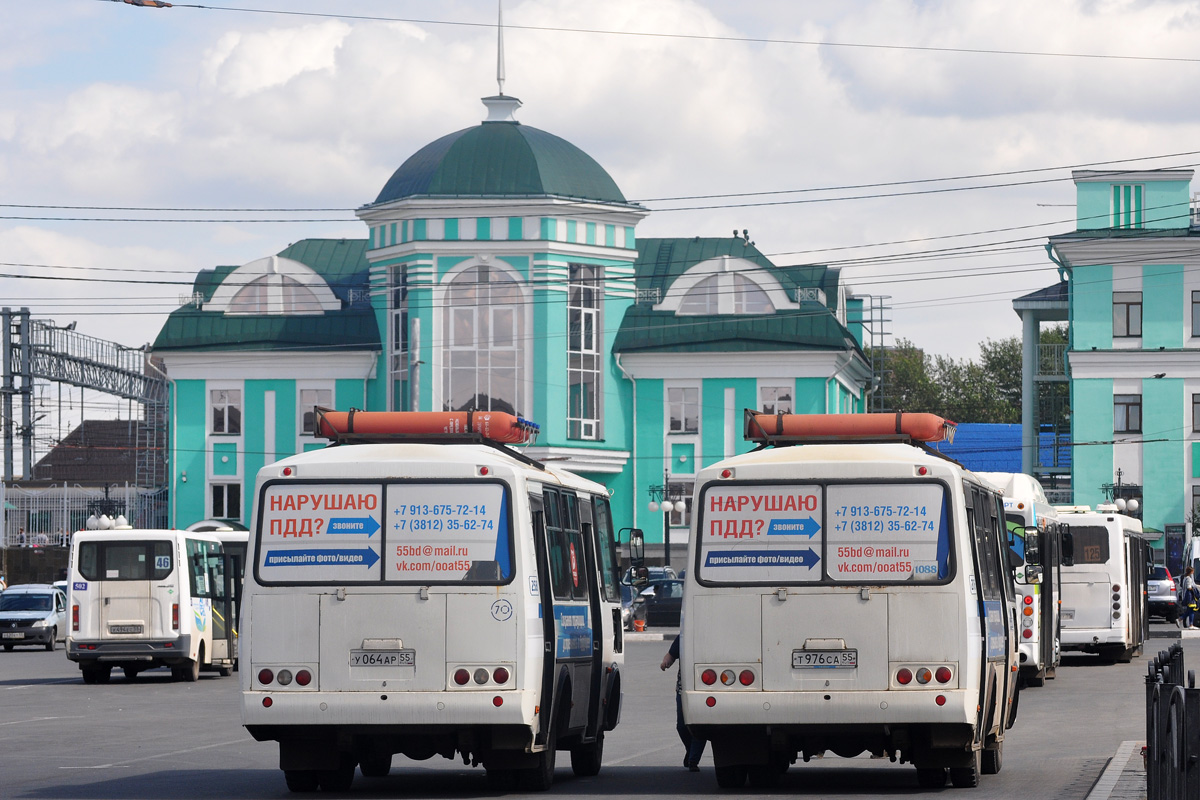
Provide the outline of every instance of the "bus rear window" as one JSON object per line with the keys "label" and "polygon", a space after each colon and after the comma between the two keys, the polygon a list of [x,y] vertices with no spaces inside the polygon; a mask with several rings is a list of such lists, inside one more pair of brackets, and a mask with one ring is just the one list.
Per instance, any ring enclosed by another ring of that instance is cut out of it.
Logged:
{"label": "bus rear window", "polygon": [[260,504],[259,541],[255,570],[262,583],[326,583],[505,584],[512,578],[509,490],[505,484],[493,481],[468,482],[400,482],[384,484],[310,484],[278,483],[265,486]]}
{"label": "bus rear window", "polygon": [[80,544],[78,550],[78,569],[82,577],[90,581],[102,581],[165,580],[173,571],[173,558],[172,543],[165,541],[140,541],[87,541]]}
{"label": "bus rear window", "polygon": [[1104,564],[1110,559],[1109,536],[1109,530],[1103,526],[1070,525],[1069,529],[1074,541],[1074,561],[1075,565],[1084,564]]}
{"label": "bus rear window", "polygon": [[698,525],[699,549],[698,578],[709,583],[871,583],[940,582],[950,578],[950,542],[943,484],[937,483],[859,483],[820,485],[811,484],[711,485],[704,488]]}

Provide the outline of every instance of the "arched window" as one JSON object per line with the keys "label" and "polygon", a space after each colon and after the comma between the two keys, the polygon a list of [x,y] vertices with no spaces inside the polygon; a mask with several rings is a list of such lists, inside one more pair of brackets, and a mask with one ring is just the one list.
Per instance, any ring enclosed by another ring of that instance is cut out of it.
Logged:
{"label": "arched window", "polygon": [[521,287],[505,272],[485,265],[468,268],[456,276],[448,286],[443,326],[443,406],[447,411],[488,410],[522,414],[521,384],[524,368],[524,323]]}
{"label": "arched window", "polygon": [[737,273],[718,273],[709,276],[696,283],[681,300],[678,311],[678,315],[751,314],[773,314],[776,308],[766,293],[754,280]]}
{"label": "arched window", "polygon": [[274,274],[266,274],[251,281],[238,290],[229,302],[226,313],[233,314],[283,314],[302,315],[323,313],[322,303],[310,289],[298,281],[286,275]]}

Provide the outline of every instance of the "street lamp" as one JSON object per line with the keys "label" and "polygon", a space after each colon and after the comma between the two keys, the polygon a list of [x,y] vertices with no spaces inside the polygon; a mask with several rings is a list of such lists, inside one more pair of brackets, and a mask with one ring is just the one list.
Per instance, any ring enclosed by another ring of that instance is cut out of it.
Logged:
{"label": "street lamp", "polygon": [[669,567],[671,563],[670,536],[670,514],[677,511],[682,515],[686,510],[686,485],[679,483],[671,483],[669,479],[669,471],[664,469],[664,477],[663,484],[647,487],[651,497],[648,507],[652,513],[660,511],[663,513],[663,534],[665,566]]}

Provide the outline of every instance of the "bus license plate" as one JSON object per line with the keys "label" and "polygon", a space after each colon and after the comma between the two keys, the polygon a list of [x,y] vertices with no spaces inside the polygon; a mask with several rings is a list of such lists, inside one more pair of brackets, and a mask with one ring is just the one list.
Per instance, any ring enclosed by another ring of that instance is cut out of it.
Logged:
{"label": "bus license plate", "polygon": [[9,639],[23,639],[26,635],[22,632],[6,632],[2,634],[2,638]]}
{"label": "bus license plate", "polygon": [[857,649],[847,649],[845,650],[793,650],[792,657],[792,669],[819,668],[841,668],[852,669],[857,667]]}
{"label": "bus license plate", "polygon": [[142,625],[130,624],[128,625],[109,625],[109,633],[115,635],[128,634],[142,634],[144,629]]}
{"label": "bus license plate", "polygon": [[1065,620],[1074,620],[1074,609],[1066,608],[1061,608],[1061,618]]}
{"label": "bus license plate", "polygon": [[382,666],[415,666],[415,650],[411,649],[382,651],[374,650],[350,650],[350,666],[355,667]]}

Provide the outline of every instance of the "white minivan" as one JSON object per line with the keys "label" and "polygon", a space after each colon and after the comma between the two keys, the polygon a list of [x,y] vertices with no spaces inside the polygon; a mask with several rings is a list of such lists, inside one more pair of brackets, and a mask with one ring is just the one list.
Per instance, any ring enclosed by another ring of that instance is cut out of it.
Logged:
{"label": "white minivan", "polygon": [[42,646],[49,651],[55,650],[59,642],[64,642],[67,634],[66,598],[63,592],[55,586],[44,584],[27,584],[10,587],[0,595],[0,642],[6,652],[19,645],[33,645]]}

